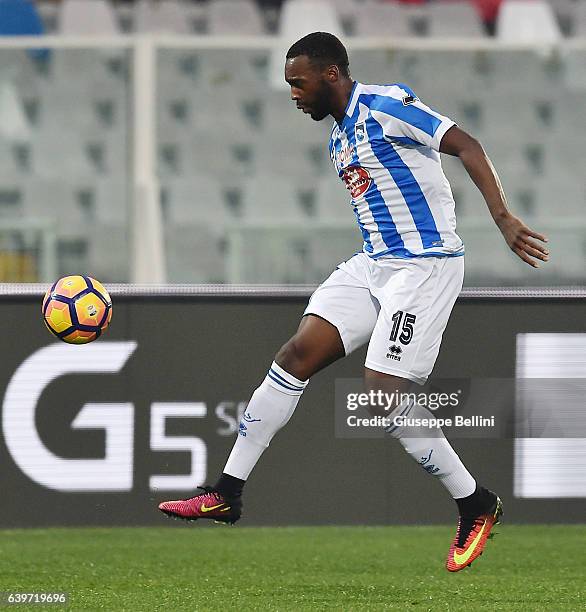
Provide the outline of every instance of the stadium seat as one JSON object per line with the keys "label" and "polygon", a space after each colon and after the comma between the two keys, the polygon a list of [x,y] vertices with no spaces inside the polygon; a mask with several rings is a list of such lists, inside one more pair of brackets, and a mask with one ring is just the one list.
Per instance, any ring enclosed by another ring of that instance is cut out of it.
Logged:
{"label": "stadium seat", "polygon": [[[546,58],[534,49],[504,50],[498,48],[486,55],[486,73],[485,78],[487,95],[494,97],[499,95],[503,98],[514,99],[518,100],[521,95],[525,98],[533,92],[539,92],[545,87],[555,86],[556,81],[561,75],[555,69],[560,67],[554,58]],[[521,73],[524,78],[518,78]]]}
{"label": "stadium seat", "polygon": [[198,71],[197,83],[207,91],[214,92],[218,95],[229,96],[233,97],[244,94],[248,95],[255,92],[260,95],[259,88],[266,89],[266,76],[264,72],[268,58],[265,52],[252,49],[207,49],[203,51],[199,51],[197,57],[199,70]]}
{"label": "stadium seat", "polygon": [[62,87],[59,82],[52,81],[42,88],[40,96],[39,123],[43,125],[60,124],[64,129],[68,128],[84,130],[121,130],[125,128],[127,105],[128,101],[126,96],[122,95],[114,89],[95,90],[88,81],[88,90],[79,89],[77,99],[72,100],[71,90]]}
{"label": "stadium seat", "polygon": [[160,1],[146,0],[138,0],[134,6],[133,24],[135,33],[170,33],[184,35],[190,34],[191,30],[185,4],[177,0],[164,0]]}
{"label": "stadium seat", "polygon": [[[127,52],[120,49],[107,47],[102,49],[57,49],[52,54],[51,76],[60,83],[60,86],[75,91],[88,88],[90,82],[97,89],[109,89],[120,88],[124,77],[124,64],[127,59]],[[110,3],[105,0],[63,0],[59,11],[58,30],[59,34],[72,36],[117,35],[120,31],[115,12]]]}
{"label": "stadium seat", "polygon": [[60,6],[59,23],[59,33],[66,35],[104,35],[109,34],[113,35],[119,33],[119,28],[114,11],[110,3],[105,0],[63,0]]}
{"label": "stadium seat", "polygon": [[370,1],[362,5],[357,13],[355,23],[355,35],[363,37],[407,37],[414,34],[410,19],[410,14],[407,8],[399,4],[389,3],[383,4]]}
{"label": "stadium seat", "polygon": [[207,226],[210,231],[221,233],[226,223],[233,219],[233,215],[227,205],[224,189],[220,182],[207,174],[189,173],[188,177],[172,181],[166,180],[162,189],[164,196],[164,203],[163,212],[166,223],[173,226],[190,225],[196,225]]}
{"label": "stadium seat", "polygon": [[32,169],[37,176],[49,179],[63,178],[68,179],[74,178],[88,179],[95,175],[96,169],[87,146],[79,135],[73,131],[66,131],[57,126],[50,125],[36,130],[35,137],[32,141]]}
{"label": "stadium seat", "polygon": [[562,35],[553,10],[548,2],[544,0],[504,0],[499,12],[496,26],[497,38],[503,42],[549,44],[561,41]]}
{"label": "stadium seat", "polygon": [[208,33],[215,35],[236,34],[246,36],[256,36],[264,34],[264,27],[262,16],[256,3],[252,0],[215,0],[209,3],[207,20],[208,24]]}
{"label": "stadium seat", "polygon": [[59,5],[51,0],[41,0],[35,3],[39,15],[42,21],[45,34],[56,34],[58,21]]}
{"label": "stadium seat", "polygon": [[76,237],[87,233],[92,221],[91,210],[85,209],[80,196],[83,189],[82,183],[75,183],[58,178],[46,179],[31,177],[22,184],[22,202],[25,216],[30,217],[50,219],[55,221],[55,228],[59,237]]}
{"label": "stadium seat", "polygon": [[343,37],[343,30],[340,18],[335,8],[335,4],[329,0],[285,0],[281,10],[279,24],[279,35],[282,42],[276,46],[272,54],[270,63],[269,78],[271,85],[274,89],[286,89],[287,85],[284,80],[284,73],[285,55],[290,45],[307,34],[317,31],[323,31],[331,33],[339,37]]}
{"label": "stadium seat", "polygon": [[[325,142],[318,145],[311,146],[306,143],[287,139],[286,143],[280,138],[258,139],[254,152],[254,168],[257,173],[274,175],[286,178],[295,178],[307,185],[313,185],[324,172],[334,173],[328,156]],[[286,154],[282,154],[285,146],[287,150]]]}
{"label": "stadium seat", "polygon": [[0,3],[0,36],[39,35],[44,34],[44,28],[42,20],[35,4],[29,0],[2,0]]}
{"label": "stadium seat", "polygon": [[432,3],[427,7],[428,17],[428,35],[434,37],[451,37],[455,38],[468,37],[481,37],[486,35],[478,13],[472,4],[466,1],[456,0],[445,0]]}
{"label": "stadium seat", "polygon": [[347,35],[353,35],[355,32],[355,22],[356,16],[361,9],[361,5],[354,0],[336,0],[335,5],[343,27],[344,31]]}
{"label": "stadium seat", "polygon": [[[127,79],[125,72],[130,61],[130,51],[113,48],[104,49],[61,48],[53,51],[51,57],[50,79],[53,85],[68,91],[72,99],[83,95],[96,93],[103,94],[106,90],[110,94],[123,95],[131,89],[131,82]],[[76,74],[76,78],[71,78],[72,74]]]}
{"label": "stadium seat", "polygon": [[160,177],[188,178],[193,174],[207,175],[213,180],[221,180],[227,185],[231,185],[247,175],[251,169],[252,159],[252,146],[245,137],[240,138],[234,135],[226,138],[219,138],[212,131],[192,130],[186,130],[182,136],[160,136],[158,147],[159,162],[158,166]]}
{"label": "stadium seat", "polygon": [[276,177],[269,174],[257,174],[243,182],[242,203],[243,217],[246,221],[261,225],[268,223],[275,224],[293,222],[306,222],[309,218],[307,212],[303,210],[302,199],[304,190],[294,178],[288,178]]}

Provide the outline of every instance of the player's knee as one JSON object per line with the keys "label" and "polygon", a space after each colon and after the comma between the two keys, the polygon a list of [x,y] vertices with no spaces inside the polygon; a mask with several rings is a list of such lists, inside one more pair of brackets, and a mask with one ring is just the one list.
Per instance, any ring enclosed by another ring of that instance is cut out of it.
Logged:
{"label": "player's knee", "polygon": [[307,380],[313,373],[309,361],[309,352],[305,342],[295,334],[285,345],[283,345],[275,357],[276,363],[289,373],[300,380]]}

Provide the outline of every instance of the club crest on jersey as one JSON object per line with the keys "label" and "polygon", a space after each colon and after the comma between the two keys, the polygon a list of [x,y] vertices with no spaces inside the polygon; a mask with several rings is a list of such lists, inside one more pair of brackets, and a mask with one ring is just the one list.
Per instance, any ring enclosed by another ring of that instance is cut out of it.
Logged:
{"label": "club crest on jersey", "polygon": [[366,140],[367,136],[365,122],[363,122],[355,124],[355,137],[356,143],[360,144]]}
{"label": "club crest on jersey", "polygon": [[368,189],[372,181],[372,180],[367,170],[359,166],[351,166],[344,171],[342,178],[353,199],[356,199],[363,195]]}
{"label": "club crest on jersey", "polygon": [[411,95],[406,95],[402,98],[402,102],[404,106],[410,105],[410,104],[414,103],[417,99],[415,96]]}

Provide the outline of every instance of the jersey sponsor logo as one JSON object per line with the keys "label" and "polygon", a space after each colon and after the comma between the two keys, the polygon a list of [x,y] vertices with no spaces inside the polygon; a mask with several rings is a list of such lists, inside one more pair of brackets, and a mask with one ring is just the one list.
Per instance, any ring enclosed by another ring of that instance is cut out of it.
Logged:
{"label": "jersey sponsor logo", "polygon": [[367,170],[359,166],[351,166],[344,171],[342,178],[353,199],[356,199],[363,195],[368,189],[372,181],[372,180]]}
{"label": "jersey sponsor logo", "polygon": [[354,154],[355,148],[355,144],[350,144],[342,147],[340,151],[336,153],[336,163],[340,168],[352,160]]}
{"label": "jersey sponsor logo", "polygon": [[365,141],[366,141],[367,135],[366,129],[365,122],[360,122],[362,123],[357,123],[355,126],[355,138],[356,142],[360,144],[361,143]]}

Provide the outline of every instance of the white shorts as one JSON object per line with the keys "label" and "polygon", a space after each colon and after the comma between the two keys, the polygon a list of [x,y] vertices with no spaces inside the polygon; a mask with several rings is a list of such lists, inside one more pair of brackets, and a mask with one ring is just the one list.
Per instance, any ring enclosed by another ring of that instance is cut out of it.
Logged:
{"label": "white shorts", "polygon": [[464,257],[428,257],[408,259],[390,258],[373,259],[362,253],[358,253],[338,267],[313,293],[304,314],[314,314],[330,322],[338,329],[347,355],[370,340],[366,357],[365,366],[373,370],[406,378],[424,385],[432,370],[439,352],[441,340],[454,304],[462,288],[464,273]]}

